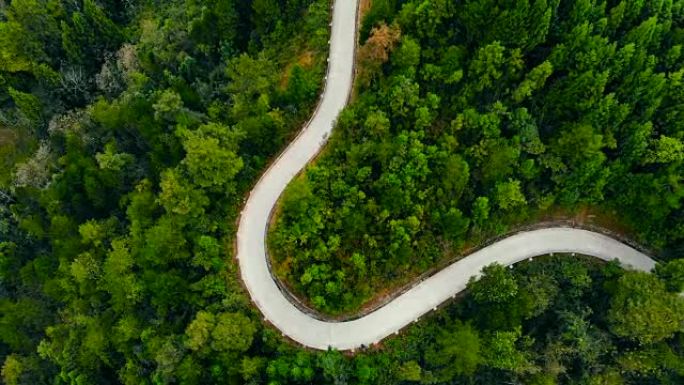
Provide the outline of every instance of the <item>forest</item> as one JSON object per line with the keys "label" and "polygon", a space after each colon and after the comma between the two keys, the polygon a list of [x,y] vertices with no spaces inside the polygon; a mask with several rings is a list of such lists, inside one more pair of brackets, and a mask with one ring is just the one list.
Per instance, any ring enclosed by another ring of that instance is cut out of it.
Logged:
{"label": "forest", "polygon": [[683,86],[684,1],[678,0],[495,1],[491,0],[372,0],[361,21],[355,92],[321,158],[288,188],[269,241],[278,275],[317,309],[331,314],[355,310],[379,290],[455,255],[461,247],[506,231],[548,209],[603,208],[629,227],[636,240],[656,250],[661,261],[652,275],[623,269],[616,264],[565,255],[541,257],[511,269],[490,265],[462,296],[393,337],[354,354],[299,348],[264,321],[241,285],[233,255],[236,222],[245,195],[272,158],[290,141],[312,112],[323,83],[329,35],[329,0],[9,0],[0,2],[0,379],[6,385],[311,384],[580,384],[593,385],[684,383],[684,282],[681,170],[684,159]]}
{"label": "forest", "polygon": [[335,134],[322,155],[288,188],[268,241],[276,273],[295,293],[308,299],[311,307],[332,315],[358,310],[385,288],[401,286],[437,264],[458,258],[465,249],[557,213],[588,213],[611,231],[626,235],[665,260],[681,258],[684,245],[683,183],[684,137],[684,1],[407,1],[375,0],[361,28],[355,100],[339,119]]}

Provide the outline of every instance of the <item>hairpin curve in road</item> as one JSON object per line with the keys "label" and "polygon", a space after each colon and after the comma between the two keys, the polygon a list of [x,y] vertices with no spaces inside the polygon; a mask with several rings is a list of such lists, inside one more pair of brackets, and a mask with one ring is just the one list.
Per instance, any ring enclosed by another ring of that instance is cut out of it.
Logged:
{"label": "hairpin curve in road", "polygon": [[623,265],[649,272],[655,265],[655,261],[646,255],[614,239],[588,230],[554,227],[518,233],[479,250],[452,264],[416,285],[378,309],[360,318],[343,322],[321,320],[303,312],[280,290],[270,270],[265,240],[271,213],[286,186],[322,148],[334,126],[336,118],[347,103],[352,85],[357,24],[357,0],[334,0],[328,68],[322,97],[312,117],[299,134],[264,173],[250,193],[240,217],[237,235],[237,256],[241,277],[253,301],[267,320],[288,337],[308,347],[325,350],[330,347],[341,350],[353,349],[375,343],[405,327],[464,289],[470,277],[478,275],[483,267],[495,262],[508,265],[536,256],[552,253],[577,253],[609,260],[617,258]]}

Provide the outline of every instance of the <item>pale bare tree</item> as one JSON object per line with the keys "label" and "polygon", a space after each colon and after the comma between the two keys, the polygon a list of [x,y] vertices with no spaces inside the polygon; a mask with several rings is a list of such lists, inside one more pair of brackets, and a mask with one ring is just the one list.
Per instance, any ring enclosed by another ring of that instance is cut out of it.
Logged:
{"label": "pale bare tree", "polygon": [[37,188],[44,188],[48,186],[52,172],[53,157],[47,143],[43,142],[40,145],[35,154],[25,162],[18,165],[15,172],[14,179],[14,187],[24,187],[29,186]]}

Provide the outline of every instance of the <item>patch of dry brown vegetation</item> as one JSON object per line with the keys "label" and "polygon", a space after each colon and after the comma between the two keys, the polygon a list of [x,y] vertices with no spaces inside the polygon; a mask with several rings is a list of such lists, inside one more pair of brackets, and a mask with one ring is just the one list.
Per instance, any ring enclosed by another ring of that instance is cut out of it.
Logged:
{"label": "patch of dry brown vegetation", "polygon": [[359,5],[359,20],[363,20],[369,10],[371,9],[372,5],[372,0],[360,0]]}
{"label": "patch of dry brown vegetation", "polygon": [[10,129],[0,128],[0,146],[11,145],[15,143],[17,138],[15,133],[11,130]]}
{"label": "patch of dry brown vegetation", "polygon": [[357,63],[358,67],[357,78],[358,84],[362,86],[368,86],[381,70],[382,65],[389,60],[389,55],[395,47],[401,36],[401,32],[398,26],[395,25],[389,26],[383,23],[372,29],[368,38],[364,44],[358,49]]}
{"label": "patch of dry brown vegetation", "polygon": [[284,89],[287,87],[292,69],[294,66],[296,64],[303,68],[307,69],[312,67],[314,63],[314,52],[310,50],[307,50],[302,53],[298,55],[296,61],[288,64],[283,72],[279,85],[280,89]]}

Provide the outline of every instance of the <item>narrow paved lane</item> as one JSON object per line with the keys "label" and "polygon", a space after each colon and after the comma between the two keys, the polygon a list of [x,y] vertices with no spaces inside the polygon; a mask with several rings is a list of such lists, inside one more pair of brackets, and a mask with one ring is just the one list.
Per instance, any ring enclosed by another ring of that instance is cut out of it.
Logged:
{"label": "narrow paved lane", "polygon": [[351,349],[374,343],[392,334],[420,317],[465,288],[469,278],[479,273],[483,267],[495,262],[508,265],[536,256],[557,252],[577,253],[594,256],[606,260],[617,258],[624,264],[640,270],[651,270],[655,264],[652,259],[630,247],[606,236],[584,230],[565,228],[550,228],[516,234],[480,250],[451,265],[417,285],[379,309],[361,318],[346,322],[326,322],[311,317],[295,307],[279,289],[269,269],[265,246],[265,240],[270,214],[279,197],[291,179],[317,154],[331,131],[337,116],[346,104],[353,78],[357,0],[336,0],[334,4],[328,74],[322,99],[313,117],[298,136],[264,174],[251,192],[241,216],[237,236],[237,256],[243,281],[251,297],[266,319],[288,337],[308,347],[319,349],[331,347],[342,350]]}

